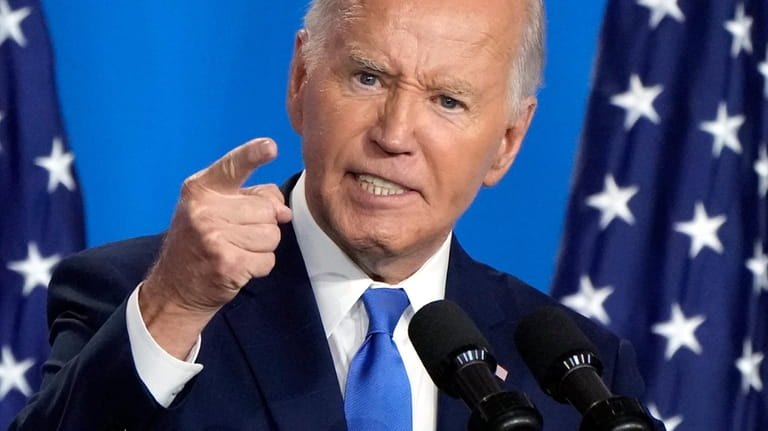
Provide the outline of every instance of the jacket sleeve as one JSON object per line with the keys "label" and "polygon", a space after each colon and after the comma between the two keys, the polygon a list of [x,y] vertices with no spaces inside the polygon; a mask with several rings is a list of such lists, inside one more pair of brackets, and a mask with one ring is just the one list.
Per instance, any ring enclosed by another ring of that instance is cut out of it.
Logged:
{"label": "jacket sleeve", "polygon": [[44,364],[41,390],[32,397],[10,426],[9,431],[22,430],[85,430],[140,429],[160,409],[139,378],[134,365],[125,321],[125,299],[134,286],[136,280],[106,263],[90,258],[85,254],[64,260],[55,271],[49,289],[48,305],[50,356]]}

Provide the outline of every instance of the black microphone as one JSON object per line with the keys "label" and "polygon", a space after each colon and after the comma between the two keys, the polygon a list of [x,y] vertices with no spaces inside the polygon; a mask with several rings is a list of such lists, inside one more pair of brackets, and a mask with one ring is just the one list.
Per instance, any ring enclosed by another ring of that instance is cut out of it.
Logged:
{"label": "black microphone", "polygon": [[553,306],[547,306],[532,312],[519,323],[514,335],[515,343],[519,353],[544,392],[559,402],[572,404],[583,416],[580,431],[651,431],[655,426],[637,399],[612,394],[600,377],[603,367],[596,353],[596,348],[565,311]]}
{"label": "black microphone", "polygon": [[440,300],[426,305],[415,314],[409,325],[409,336],[427,371],[438,388],[455,398],[461,397],[472,411],[468,427],[469,431],[539,431],[542,426],[542,417],[525,394],[502,390],[498,378],[493,374],[497,364],[486,340],[471,320],[458,305],[450,301]]}

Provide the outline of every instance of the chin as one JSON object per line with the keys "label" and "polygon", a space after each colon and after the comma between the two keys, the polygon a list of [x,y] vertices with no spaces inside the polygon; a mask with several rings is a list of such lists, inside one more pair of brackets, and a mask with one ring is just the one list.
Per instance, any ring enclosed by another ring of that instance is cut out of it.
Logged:
{"label": "chin", "polygon": [[379,258],[396,256],[402,253],[403,244],[398,244],[398,240],[402,238],[402,235],[392,232],[376,232],[366,231],[362,232],[350,233],[350,235],[342,235],[341,242],[345,243],[342,249],[347,248],[351,252],[359,255],[361,254]]}

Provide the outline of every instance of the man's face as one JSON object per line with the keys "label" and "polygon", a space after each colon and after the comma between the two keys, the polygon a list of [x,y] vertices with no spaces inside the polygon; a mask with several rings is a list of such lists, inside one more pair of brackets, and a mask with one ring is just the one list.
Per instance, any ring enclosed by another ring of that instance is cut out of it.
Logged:
{"label": "man's face", "polygon": [[383,281],[398,282],[413,273],[442,244],[458,218],[470,204],[482,184],[491,185],[499,181],[513,161],[536,104],[533,98],[525,100],[519,116],[511,118],[512,105],[508,101],[511,65],[518,48],[525,16],[522,3],[499,0],[478,2],[462,0],[364,0],[349,11],[349,17],[334,26],[318,59],[309,73],[300,53],[307,34],[299,34],[289,90],[289,110],[293,125],[303,139],[303,153],[306,171],[306,196],[310,211],[322,229],[368,274]]}

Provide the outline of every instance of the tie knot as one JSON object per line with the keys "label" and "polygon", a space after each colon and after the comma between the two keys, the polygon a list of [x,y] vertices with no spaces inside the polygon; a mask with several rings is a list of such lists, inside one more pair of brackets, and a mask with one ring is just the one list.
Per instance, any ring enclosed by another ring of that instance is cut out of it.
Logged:
{"label": "tie knot", "polygon": [[408,298],[403,289],[397,288],[370,288],[364,292],[362,298],[369,317],[369,321],[368,334],[379,333],[386,333],[391,336],[398,321],[409,302]]}

